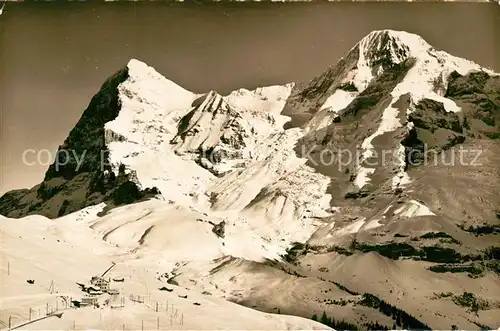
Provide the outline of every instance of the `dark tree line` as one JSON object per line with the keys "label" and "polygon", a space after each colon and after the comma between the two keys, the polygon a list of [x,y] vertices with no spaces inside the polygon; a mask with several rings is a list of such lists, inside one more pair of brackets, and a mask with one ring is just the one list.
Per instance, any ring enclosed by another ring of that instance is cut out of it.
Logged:
{"label": "dark tree line", "polygon": [[[328,317],[324,311],[319,321],[316,314],[312,315],[312,319],[330,327],[334,329],[343,331],[348,330],[358,330],[357,326],[351,323],[347,322],[343,320],[336,321],[333,317]],[[377,322],[369,322],[363,324],[365,330],[375,330],[379,331],[381,330],[385,331],[390,329],[388,327]],[[395,329],[395,324],[392,328]]]}
{"label": "dark tree line", "polygon": [[332,317],[328,317],[325,311],[319,320],[316,314],[312,315],[312,319],[330,327],[337,330],[358,330],[357,326],[348,322],[341,320],[337,321]]}
{"label": "dark tree line", "polygon": [[493,235],[498,234],[500,234],[500,225],[495,224],[491,225],[485,224],[484,225],[464,227],[463,225],[459,226],[462,230],[473,234],[476,236],[488,235],[493,234]]}
{"label": "dark tree line", "polygon": [[421,330],[432,330],[429,326],[410,315],[404,311],[388,303],[369,293],[365,293],[362,300],[359,304],[376,309],[377,309],[385,315],[390,317],[395,321],[395,325],[404,328],[402,329]]}

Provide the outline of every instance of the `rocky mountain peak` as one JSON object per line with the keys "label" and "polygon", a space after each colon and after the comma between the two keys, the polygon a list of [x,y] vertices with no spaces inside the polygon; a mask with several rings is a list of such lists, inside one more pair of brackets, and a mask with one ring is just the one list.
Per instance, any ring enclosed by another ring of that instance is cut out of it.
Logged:
{"label": "rocky mountain peak", "polygon": [[366,62],[366,65],[373,66],[381,62],[386,63],[398,64],[406,60],[410,57],[416,57],[432,48],[423,38],[418,35],[402,31],[386,30],[378,30],[370,33],[359,42],[356,46],[358,49],[360,62]]}

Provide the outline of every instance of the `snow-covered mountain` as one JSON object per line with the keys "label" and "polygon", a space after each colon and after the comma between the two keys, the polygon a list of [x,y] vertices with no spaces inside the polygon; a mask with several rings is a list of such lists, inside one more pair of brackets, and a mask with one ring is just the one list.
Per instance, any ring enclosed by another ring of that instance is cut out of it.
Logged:
{"label": "snow-covered mountain", "polygon": [[[224,96],[214,91],[198,95],[172,82],[141,61],[132,60],[103,84],[59,150],[58,160],[47,170],[44,181],[30,190],[11,191],[0,198],[0,213],[12,219],[35,214],[69,220],[88,210],[98,210],[84,223],[104,242],[118,248],[110,257],[124,265],[138,265],[175,278],[177,284],[270,312],[278,306],[281,313],[306,317],[323,313],[368,329],[376,322],[384,326],[449,328],[455,322],[462,328],[500,324],[498,302],[493,298],[500,293],[498,270],[499,193],[500,75],[474,63],[435,49],[419,36],[402,31],[382,30],[368,34],[349,51],[347,55],[311,81],[258,88],[252,91],[243,88]],[[456,303],[461,292],[471,292],[482,305],[480,317],[465,311]],[[380,308],[382,299],[395,308],[391,314]],[[432,293],[446,290],[452,295],[433,297]],[[428,150],[439,156],[437,163],[427,154]],[[435,311],[444,314],[439,322],[434,321]],[[15,224],[9,220],[1,223],[3,228]],[[465,158],[457,152],[467,150]]]}

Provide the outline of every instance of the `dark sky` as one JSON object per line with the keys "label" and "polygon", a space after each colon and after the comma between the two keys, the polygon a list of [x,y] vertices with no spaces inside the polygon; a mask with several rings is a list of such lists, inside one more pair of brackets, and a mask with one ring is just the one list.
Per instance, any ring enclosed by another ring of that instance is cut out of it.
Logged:
{"label": "dark sky", "polygon": [[[146,62],[168,78],[195,92],[202,92],[212,89],[224,93],[240,87],[253,87],[310,79],[343,56],[356,42],[372,30],[388,28],[416,33],[438,48],[500,71],[500,7],[496,4],[446,3],[308,3],[263,4],[253,3],[217,4],[171,4],[150,2],[138,3],[8,3],[0,21],[0,194],[13,188],[30,187],[40,182],[48,165],[23,165],[22,152],[31,148],[37,152],[46,149],[54,153],[78,119],[93,95],[108,76],[127,63],[130,58],[137,58]],[[41,152],[41,163],[47,162],[47,153]],[[37,161],[31,153],[27,161]]]}

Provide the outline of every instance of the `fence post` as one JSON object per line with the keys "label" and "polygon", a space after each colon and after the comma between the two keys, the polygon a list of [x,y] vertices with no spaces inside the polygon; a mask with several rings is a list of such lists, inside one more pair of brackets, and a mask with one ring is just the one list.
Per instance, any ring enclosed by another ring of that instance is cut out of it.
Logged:
{"label": "fence post", "polygon": [[183,325],[183,313],[181,313],[181,325]]}
{"label": "fence post", "polygon": [[31,321],[31,312],[32,312],[31,308],[29,308],[29,321]]}
{"label": "fence post", "polygon": [[141,320],[141,330],[143,331],[144,329],[144,323],[143,322],[145,321]]}
{"label": "fence post", "polygon": [[158,312],[158,302],[156,302],[156,312]]}
{"label": "fence post", "polygon": [[157,318],[157,330],[159,330],[160,329],[160,325],[159,316]]}
{"label": "fence post", "polygon": [[9,319],[8,324],[10,330],[11,328],[11,322],[12,316],[9,315]]}

